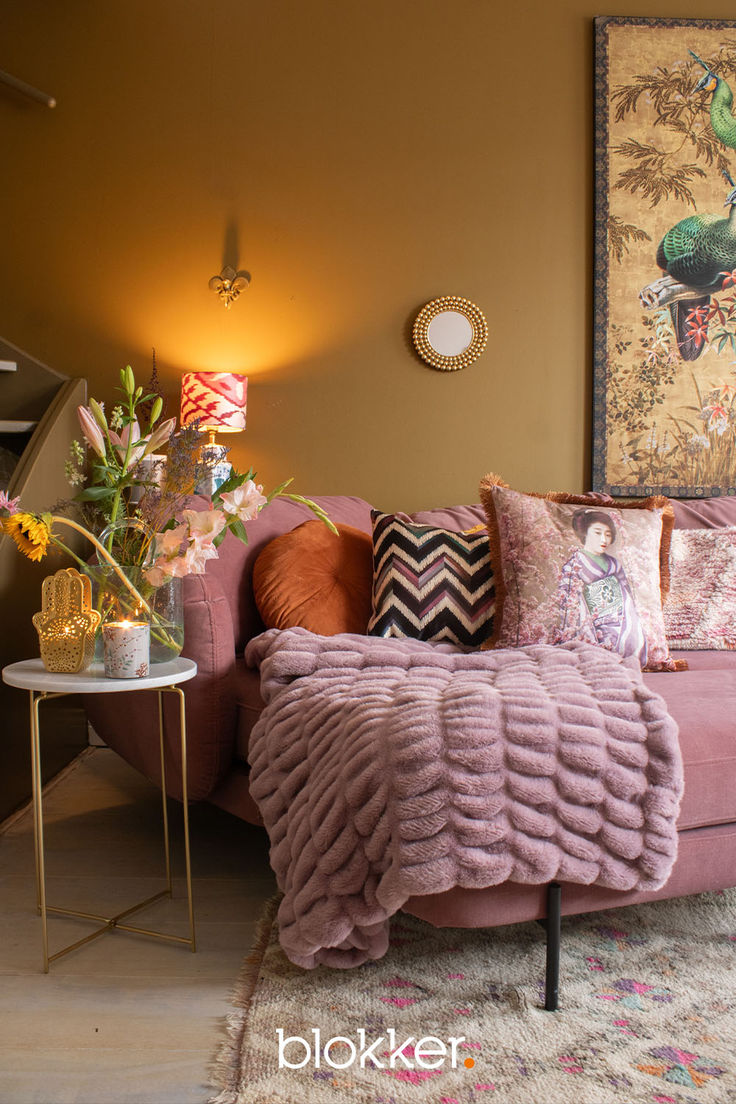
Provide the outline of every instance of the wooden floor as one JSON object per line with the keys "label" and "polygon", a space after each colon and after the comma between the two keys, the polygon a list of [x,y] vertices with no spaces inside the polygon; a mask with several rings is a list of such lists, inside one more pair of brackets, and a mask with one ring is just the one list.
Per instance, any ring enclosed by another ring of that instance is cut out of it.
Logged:
{"label": "wooden floor", "polygon": [[[210,806],[192,806],[190,819],[197,950],[122,932],[110,932],[52,964],[48,976],[42,973],[41,928],[35,900],[32,816],[29,809],[0,828],[0,1099],[3,1104],[204,1104],[212,1094],[209,1068],[222,1039],[231,990],[249,948],[262,904],[275,890],[264,833]],[[48,903],[107,914],[148,896],[161,886],[163,863],[160,793],[105,747],[86,750],[47,790],[45,800]],[[170,802],[175,897],[157,902],[131,922],[184,935],[188,934],[181,840],[181,805]],[[92,927],[87,921],[57,917],[49,919],[50,952],[88,933]]]}

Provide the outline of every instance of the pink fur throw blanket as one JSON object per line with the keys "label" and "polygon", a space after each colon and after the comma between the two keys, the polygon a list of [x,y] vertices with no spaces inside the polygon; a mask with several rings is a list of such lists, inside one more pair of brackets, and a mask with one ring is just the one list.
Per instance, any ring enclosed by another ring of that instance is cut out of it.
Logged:
{"label": "pink fur throw blanket", "polygon": [[677,853],[676,821],[682,790],[682,768],[676,728],[661,697],[646,687],[637,666],[610,652],[584,642],[473,652],[453,645],[352,635],[323,637],[299,628],[267,631],[248,644],[246,662],[260,668],[265,707],[250,736],[251,789],[271,838],[271,862],[284,896],[279,910],[280,940],[285,953],[297,966],[351,966],[386,953],[389,919],[409,897],[461,887],[490,887],[506,881],[541,884],[555,879],[620,889],[656,889],[666,882]]}

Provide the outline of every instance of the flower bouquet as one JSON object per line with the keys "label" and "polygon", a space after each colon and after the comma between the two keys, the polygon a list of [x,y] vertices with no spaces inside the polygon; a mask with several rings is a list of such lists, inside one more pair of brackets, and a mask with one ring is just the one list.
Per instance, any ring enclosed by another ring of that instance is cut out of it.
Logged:
{"label": "flower bouquet", "polygon": [[[186,501],[206,474],[211,461],[201,450],[201,435],[195,422],[177,430],[174,418],[160,422],[164,402],[155,389],[155,371],[150,392],[137,385],[130,365],[120,372],[122,400],[107,417],[103,404],[92,399],[77,411],[86,448],[74,440],[66,467],[67,481],[78,490],[70,503],[76,505],[80,520],[56,512],[32,513],[22,509],[19,501],[0,491],[0,526],[31,561],[42,561],[51,544],[68,554],[92,580],[94,603],[101,617],[100,632],[106,621],[141,617],[151,621],[151,662],[175,658],[183,646],[181,579],[187,575],[204,573],[208,560],[218,557],[218,548],[229,532],[247,544],[246,525],[277,496],[285,496],[310,508],[332,531],[338,532],[323,510],[313,501],[288,491],[291,478],[267,494],[255,481],[255,471],[233,472],[212,497],[210,510],[188,509]],[[87,563],[69,548],[60,535],[66,527],[83,535],[92,545],[97,563]]]}

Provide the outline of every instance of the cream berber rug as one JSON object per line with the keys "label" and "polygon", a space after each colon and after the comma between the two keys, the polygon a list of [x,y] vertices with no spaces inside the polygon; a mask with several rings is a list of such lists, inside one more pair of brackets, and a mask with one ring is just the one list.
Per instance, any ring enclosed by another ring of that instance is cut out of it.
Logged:
{"label": "cream berber rug", "polygon": [[720,1104],[736,1099],[736,890],[563,919],[560,1011],[543,1011],[544,933],[537,924],[525,924],[483,931],[438,930],[400,912],[392,920],[390,950],[383,959],[348,970],[303,970],[291,964],[279,948],[275,918],[277,900],[268,904],[253,952],[245,963],[225,1044],[216,1064],[216,1104],[565,1104]]}

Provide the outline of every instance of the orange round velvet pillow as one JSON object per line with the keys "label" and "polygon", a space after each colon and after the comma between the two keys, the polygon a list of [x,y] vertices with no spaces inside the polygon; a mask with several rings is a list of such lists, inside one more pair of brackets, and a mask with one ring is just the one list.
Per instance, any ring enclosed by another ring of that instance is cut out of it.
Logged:
{"label": "orange round velvet pillow", "polygon": [[348,525],[336,525],[340,536],[335,536],[320,520],[310,520],[270,541],[257,557],[253,572],[253,589],[257,608],[266,627],[284,629],[301,626],[321,635],[332,635],[343,632],[364,634],[370,617],[372,589],[372,540],[369,534]]}

